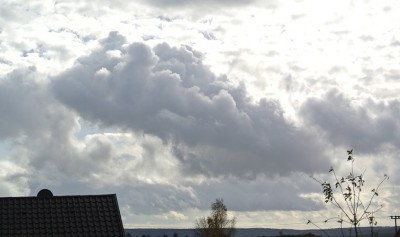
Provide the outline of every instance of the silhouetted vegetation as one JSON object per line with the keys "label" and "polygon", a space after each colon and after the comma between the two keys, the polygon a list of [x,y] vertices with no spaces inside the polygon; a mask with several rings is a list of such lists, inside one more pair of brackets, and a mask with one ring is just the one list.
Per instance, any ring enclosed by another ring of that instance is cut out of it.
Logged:
{"label": "silhouetted vegetation", "polygon": [[195,234],[196,237],[230,237],[234,235],[235,230],[235,226],[236,218],[228,219],[226,206],[224,204],[222,199],[217,199],[211,206],[212,210],[210,216],[201,218],[196,221]]}
{"label": "silhouetted vegetation", "polygon": [[[343,223],[348,223],[354,230],[355,236],[358,237],[359,233],[358,228],[361,221],[368,220],[371,226],[378,224],[374,218],[374,214],[380,210],[382,206],[377,206],[373,204],[374,198],[379,196],[378,192],[383,182],[389,179],[386,173],[383,178],[375,188],[371,190],[370,198],[365,198],[365,194],[361,191],[365,192],[364,185],[365,182],[364,177],[365,170],[357,175],[355,174],[354,165],[355,160],[353,156],[353,150],[347,150],[347,162],[351,163],[349,175],[343,176],[339,178],[332,166],[328,172],[333,175],[333,182],[328,182],[326,181],[322,182],[313,177],[314,180],[321,184],[324,197],[326,203],[330,203],[340,211],[340,216],[330,218],[324,221],[336,220],[339,223],[342,230],[342,234],[344,237],[343,227]],[[310,220],[308,220],[307,224],[312,224],[323,231],[320,227]],[[351,237],[351,230],[350,235]]]}

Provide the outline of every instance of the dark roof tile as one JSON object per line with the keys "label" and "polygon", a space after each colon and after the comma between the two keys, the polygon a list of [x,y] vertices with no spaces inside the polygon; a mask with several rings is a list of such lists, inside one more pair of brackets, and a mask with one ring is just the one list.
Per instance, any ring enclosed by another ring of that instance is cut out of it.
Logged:
{"label": "dark roof tile", "polygon": [[68,196],[52,196],[30,197],[6,197],[0,198],[0,236],[19,236],[42,237],[46,236],[53,237],[76,237],[80,236],[91,237],[124,237],[124,231],[118,205],[117,199],[115,194],[108,194],[106,195],[90,195]]}

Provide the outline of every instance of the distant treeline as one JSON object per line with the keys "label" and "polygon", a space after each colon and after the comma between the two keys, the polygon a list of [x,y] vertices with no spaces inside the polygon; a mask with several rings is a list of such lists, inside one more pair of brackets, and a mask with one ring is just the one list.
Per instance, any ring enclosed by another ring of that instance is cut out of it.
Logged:
{"label": "distant treeline", "polygon": [[[125,237],[153,237],[150,235],[146,235],[144,234],[140,236],[132,236],[132,234],[128,233],[126,233]],[[154,237],[169,237],[169,236],[165,234],[161,236],[159,235],[158,235]],[[172,236],[173,237],[179,237],[178,233],[175,232]],[[190,237],[187,235],[185,235],[185,237]]]}
{"label": "distant treeline", "polygon": [[[285,235],[273,236],[276,237],[318,237],[317,235],[310,233],[305,234],[291,235]],[[260,237],[268,237],[266,236],[257,236]]]}
{"label": "distant treeline", "polygon": [[[235,237],[317,237],[327,237],[327,233],[331,237],[343,237],[342,230],[338,228],[331,229],[317,230],[276,229],[260,228],[237,228],[236,231]],[[144,229],[137,228],[139,229],[125,229],[126,237],[196,237],[193,229]],[[395,227],[381,227],[377,226],[379,227],[374,227],[373,232],[374,237],[392,237],[396,234],[394,233]],[[365,237],[371,237],[371,229],[368,227],[360,227],[360,233]],[[345,236],[355,236],[350,234],[348,229],[343,229]]]}
{"label": "distant treeline", "polygon": [[147,229],[149,230],[141,229],[128,229],[130,230],[125,230],[125,236],[128,237],[194,237],[194,231],[190,229],[185,229],[179,230],[181,229],[176,230],[170,229]]}
{"label": "distant treeline", "polygon": [[[319,237],[311,233],[306,233],[308,234],[292,235],[285,235],[273,236],[276,237]],[[144,234],[140,236],[133,236],[129,233],[128,233],[124,236],[129,237],[153,237],[150,235],[146,235]],[[173,237],[179,237],[179,234],[175,232],[172,236]],[[169,236],[165,234],[161,236],[159,235],[155,237],[169,237]],[[262,236],[256,236],[259,237],[269,237],[264,235]],[[185,237],[190,237],[187,235],[185,235]]]}

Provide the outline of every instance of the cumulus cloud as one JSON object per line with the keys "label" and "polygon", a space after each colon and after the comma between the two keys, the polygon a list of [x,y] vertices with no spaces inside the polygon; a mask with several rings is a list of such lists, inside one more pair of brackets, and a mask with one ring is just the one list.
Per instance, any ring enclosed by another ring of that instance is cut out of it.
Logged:
{"label": "cumulus cloud", "polygon": [[[264,99],[255,104],[250,102],[244,86],[232,86],[225,76],[217,77],[204,65],[200,54],[188,47],[175,48],[165,44],[158,45],[152,49],[142,43],[124,44],[121,36],[114,32],[103,43],[103,48],[85,57],[78,59],[75,65],[70,69],[54,78],[52,82],[52,90],[56,98],[88,120],[106,126],[114,126],[160,137],[164,142],[172,145],[175,155],[180,161],[188,173],[216,176],[230,174],[245,177],[253,177],[259,173],[272,174],[287,174],[293,171],[311,171],[325,163],[322,150],[316,141],[304,130],[295,127],[285,120],[279,103],[272,100]],[[109,50],[121,52],[121,57],[110,57]],[[315,154],[319,154],[320,159],[316,159]]]}
{"label": "cumulus cloud", "polygon": [[43,92],[35,81],[35,68],[29,68],[16,70],[0,80],[0,110],[2,115],[0,118],[0,139],[4,139],[10,137],[14,137],[23,134],[24,131],[29,130],[36,130],[38,123],[42,123],[45,122],[44,112],[42,107],[45,102]]}
{"label": "cumulus cloud", "polygon": [[[38,167],[42,172],[46,172],[43,168],[48,164],[47,157],[51,162],[60,158],[60,152],[69,151],[68,146],[69,137],[77,128],[73,114],[67,111],[48,93],[46,85],[41,79],[42,75],[33,67],[16,69],[0,79],[0,110],[2,115],[0,118],[0,144],[8,143],[7,152],[2,159],[7,159],[10,164],[14,167],[11,172],[17,172],[25,182],[19,183],[16,175],[10,175],[8,182],[20,184],[19,191],[13,190],[8,190],[8,193],[13,194],[25,195],[30,192],[29,184],[31,181],[28,177],[34,173],[34,167]],[[41,151],[47,156],[43,156],[39,155]]]}
{"label": "cumulus cloud", "polygon": [[400,109],[398,101],[384,102],[376,102],[372,99],[358,100],[353,100],[337,90],[333,89],[325,94],[322,98],[309,98],[302,107],[301,112],[310,127],[317,127],[327,139],[331,143],[336,146],[352,147],[359,152],[366,153],[372,152],[374,153],[379,151],[387,145],[399,147],[399,125],[398,118]]}

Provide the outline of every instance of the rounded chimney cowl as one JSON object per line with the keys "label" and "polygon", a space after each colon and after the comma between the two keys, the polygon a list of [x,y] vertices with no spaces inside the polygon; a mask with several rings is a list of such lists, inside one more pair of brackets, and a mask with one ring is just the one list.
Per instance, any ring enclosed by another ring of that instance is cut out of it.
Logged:
{"label": "rounded chimney cowl", "polygon": [[43,189],[39,191],[37,195],[37,197],[53,197],[53,193],[48,189]]}

